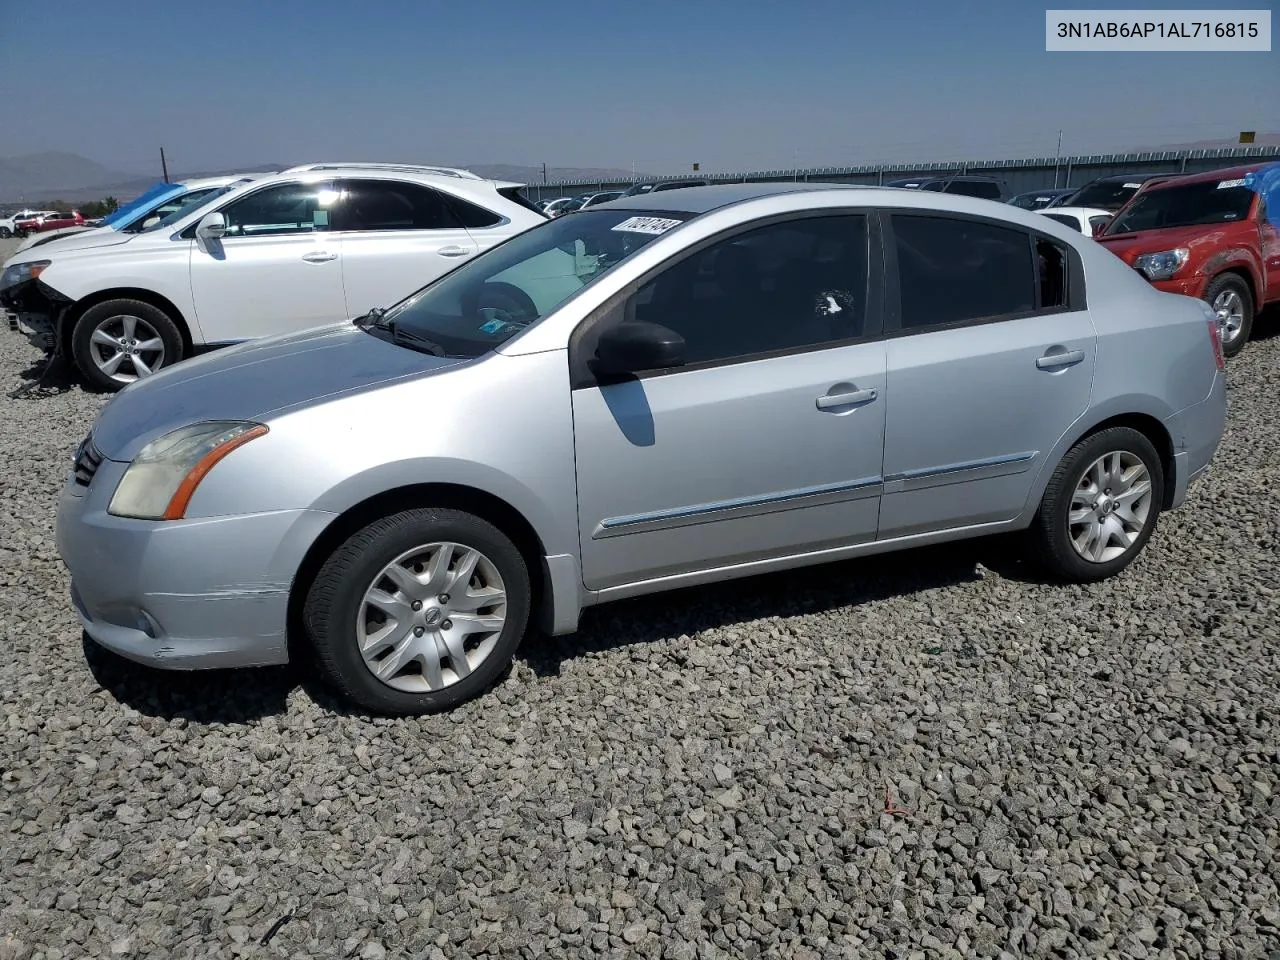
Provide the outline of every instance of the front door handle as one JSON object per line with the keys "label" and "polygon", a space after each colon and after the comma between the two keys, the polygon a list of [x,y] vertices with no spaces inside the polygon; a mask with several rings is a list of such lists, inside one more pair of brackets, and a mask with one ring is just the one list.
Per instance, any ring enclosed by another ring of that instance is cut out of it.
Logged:
{"label": "front door handle", "polygon": [[1054,369],[1068,367],[1082,362],[1085,358],[1085,353],[1082,349],[1057,353],[1047,353],[1036,360],[1036,366],[1040,369]]}
{"label": "front door handle", "polygon": [[877,397],[877,392],[872,389],[865,389],[834,393],[829,393],[816,399],[816,409],[825,410],[857,406],[874,401]]}
{"label": "front door handle", "polygon": [[470,251],[468,248],[455,245],[451,245],[440,248],[436,251],[439,255],[446,257],[459,257],[467,255]]}
{"label": "front door handle", "polygon": [[337,258],[338,254],[326,251],[314,251],[303,255],[302,259],[307,262],[315,263],[328,262]]}

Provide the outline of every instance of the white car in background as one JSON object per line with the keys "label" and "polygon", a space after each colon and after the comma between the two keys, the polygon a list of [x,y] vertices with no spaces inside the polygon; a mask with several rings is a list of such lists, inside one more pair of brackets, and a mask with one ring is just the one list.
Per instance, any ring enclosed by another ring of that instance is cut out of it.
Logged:
{"label": "white car in background", "polygon": [[1086,236],[1091,237],[1114,216],[1113,212],[1097,208],[1081,207],[1050,207],[1034,211],[1080,232]]}
{"label": "white car in background", "polygon": [[88,245],[121,242],[128,237],[120,235],[138,233],[163,219],[206,202],[238,185],[248,182],[264,174],[239,174],[237,175],[157,183],[139,196],[104,217],[95,225],[74,226],[32,234],[19,245],[14,253],[20,253],[35,246],[45,246],[56,241],[61,245],[66,237],[75,236],[91,241]]}
{"label": "white car in background", "polygon": [[85,248],[73,237],[49,248],[34,247],[9,259],[0,275],[0,303],[15,313],[19,329],[49,352],[69,356],[85,379],[103,390],[116,390],[201,350],[337,322],[392,304],[480,252],[547,219],[520,191],[521,184],[489,181],[469,171],[451,168],[360,163],[305,165],[247,183],[192,210],[185,209],[115,244]]}

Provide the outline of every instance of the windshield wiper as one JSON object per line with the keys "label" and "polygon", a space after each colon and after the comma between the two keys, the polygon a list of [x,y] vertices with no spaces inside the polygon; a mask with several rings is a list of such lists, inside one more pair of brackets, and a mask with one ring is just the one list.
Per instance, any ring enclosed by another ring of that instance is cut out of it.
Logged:
{"label": "windshield wiper", "polygon": [[393,342],[401,343],[415,349],[419,349],[432,355],[443,358],[448,356],[443,347],[437,343],[420,335],[407,330],[396,327],[393,322],[383,328],[390,331]]}
{"label": "windshield wiper", "polygon": [[376,307],[366,313],[353,319],[353,324],[361,329],[366,329],[370,327],[389,330],[393,329],[393,325],[381,319],[386,312],[386,308]]}

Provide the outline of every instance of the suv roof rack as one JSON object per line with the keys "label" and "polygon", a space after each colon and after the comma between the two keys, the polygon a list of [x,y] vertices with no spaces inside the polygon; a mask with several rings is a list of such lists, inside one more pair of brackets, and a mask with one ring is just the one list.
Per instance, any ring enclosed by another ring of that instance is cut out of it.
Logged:
{"label": "suv roof rack", "polygon": [[327,162],[301,165],[289,168],[283,172],[290,173],[309,171],[319,171],[343,169],[366,169],[434,174],[462,179],[481,180],[486,179],[466,169],[427,165],[372,162],[357,162],[341,163]]}

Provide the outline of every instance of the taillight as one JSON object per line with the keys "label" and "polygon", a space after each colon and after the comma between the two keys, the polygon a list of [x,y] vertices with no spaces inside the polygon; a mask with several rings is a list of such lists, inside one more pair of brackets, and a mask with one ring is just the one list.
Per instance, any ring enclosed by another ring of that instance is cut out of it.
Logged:
{"label": "taillight", "polygon": [[1207,322],[1209,330],[1216,366],[1219,371],[1225,371],[1225,360],[1222,347],[1221,328],[1218,320],[1215,316]]}

